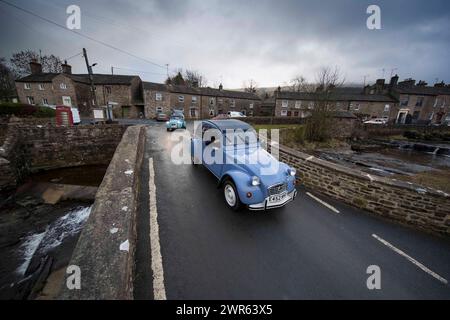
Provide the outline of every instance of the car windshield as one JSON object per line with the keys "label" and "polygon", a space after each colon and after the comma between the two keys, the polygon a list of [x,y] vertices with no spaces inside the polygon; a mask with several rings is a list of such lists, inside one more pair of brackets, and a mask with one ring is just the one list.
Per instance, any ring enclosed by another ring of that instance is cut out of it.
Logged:
{"label": "car windshield", "polygon": [[173,116],[172,115],[171,120],[180,120],[183,118],[179,116]]}
{"label": "car windshield", "polygon": [[223,132],[225,139],[226,146],[227,145],[248,145],[252,144],[257,143],[258,140],[256,131],[252,128],[245,130],[240,129],[236,130],[231,130],[229,131],[227,130]]}

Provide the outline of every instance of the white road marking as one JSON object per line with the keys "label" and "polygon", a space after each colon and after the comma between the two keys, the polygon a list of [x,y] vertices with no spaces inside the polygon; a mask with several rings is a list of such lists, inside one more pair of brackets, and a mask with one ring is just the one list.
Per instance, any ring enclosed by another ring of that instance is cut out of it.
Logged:
{"label": "white road marking", "polygon": [[159,232],[159,228],[157,218],[156,188],[155,181],[155,175],[153,163],[153,158],[149,158],[149,189],[150,221],[150,231],[151,253],[151,266],[153,274],[153,290],[155,300],[166,300],[166,294],[164,280],[164,275],[160,245]]}
{"label": "white road marking", "polygon": [[411,257],[401,250],[397,248],[385,240],[379,237],[375,234],[372,234],[372,238],[373,237],[386,246],[395,252],[404,257],[422,270],[441,282],[448,285],[448,281],[444,278],[432,271],[422,264],[413,258]]}
{"label": "white road marking", "polygon": [[311,194],[312,193],[307,192],[306,194],[315,200],[331,210],[336,213],[340,213],[341,212],[334,207],[322,200],[318,198]]}

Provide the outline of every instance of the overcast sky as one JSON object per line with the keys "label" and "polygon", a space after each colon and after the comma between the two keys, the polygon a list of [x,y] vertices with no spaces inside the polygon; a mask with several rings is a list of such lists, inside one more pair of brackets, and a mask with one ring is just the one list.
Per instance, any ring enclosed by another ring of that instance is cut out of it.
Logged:
{"label": "overcast sky", "polygon": [[[178,68],[198,70],[205,75],[210,86],[217,86],[221,80],[226,88],[239,88],[246,79],[254,79],[260,87],[282,85],[300,73],[312,82],[318,70],[324,66],[338,66],[348,82],[362,83],[365,75],[370,83],[384,75],[388,79],[394,67],[401,78],[412,77],[434,83],[436,78],[450,83],[450,0],[429,0],[423,1],[404,0],[376,1],[355,0],[305,1],[287,1],[249,0],[245,1],[187,0],[92,0],[88,1],[44,0],[6,0],[60,24],[66,25],[66,7],[72,3],[81,7],[81,33],[163,66],[168,62],[171,72]],[[146,81],[164,82],[166,70],[109,48],[36,18],[0,2],[0,56],[9,58],[13,52],[27,49],[42,50],[43,54],[54,54],[66,59],[86,47],[92,63],[98,63],[94,70],[99,73],[110,73],[112,66],[140,71],[116,70],[124,74],[138,74]],[[382,30],[370,30],[366,28],[367,8],[372,3],[381,7]],[[70,59],[74,73],[86,73],[82,56]]]}

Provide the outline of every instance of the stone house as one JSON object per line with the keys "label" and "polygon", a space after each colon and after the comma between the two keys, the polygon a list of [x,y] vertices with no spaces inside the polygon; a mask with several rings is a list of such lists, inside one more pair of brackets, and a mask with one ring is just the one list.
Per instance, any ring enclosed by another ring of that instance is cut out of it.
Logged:
{"label": "stone house", "polygon": [[399,100],[399,108],[398,113],[396,116],[396,123],[429,124],[441,124],[446,118],[450,118],[450,88],[442,83],[431,87],[421,80],[416,86],[415,80],[409,79],[398,83],[394,90]]}
{"label": "stone house", "polygon": [[[35,105],[44,105],[52,106],[61,105],[77,107],[83,117],[92,117],[92,108],[95,107],[94,98],[91,92],[90,80],[88,74],[72,74],[71,65],[63,64],[63,73],[43,73],[41,64],[34,60],[30,64],[32,74],[16,80],[16,88],[20,102]],[[140,113],[144,114],[144,106],[142,94],[142,82],[138,76],[109,75],[94,74],[93,78],[97,102],[98,106],[106,106],[108,102],[115,102],[113,110],[116,117],[137,117]]]}
{"label": "stone house", "polygon": [[164,113],[169,114],[174,110],[182,110],[188,119],[200,119],[211,118],[221,114],[225,114],[229,111],[239,111],[249,116],[254,115],[259,112],[261,100],[256,94],[239,91],[224,90],[221,84],[218,89],[207,87],[191,87],[175,85],[169,85],[147,82],[143,82],[144,91],[145,111],[146,118],[153,118],[159,113]]}
{"label": "stone house", "polygon": [[331,110],[340,111],[349,111],[363,119],[390,117],[395,113],[397,102],[394,98],[387,94],[377,93],[368,94],[363,88],[336,88],[326,96],[322,93],[318,92],[287,92],[283,91],[279,88],[274,94],[275,102],[275,115],[281,117],[295,117],[304,118],[309,116],[317,103],[326,99],[327,103]]}

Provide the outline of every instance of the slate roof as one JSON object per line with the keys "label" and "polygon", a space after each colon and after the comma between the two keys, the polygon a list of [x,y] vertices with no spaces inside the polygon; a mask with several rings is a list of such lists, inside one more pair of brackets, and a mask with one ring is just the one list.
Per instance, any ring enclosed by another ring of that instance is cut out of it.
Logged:
{"label": "slate roof", "polygon": [[[126,85],[131,84],[132,80],[138,76],[119,75],[97,74],[93,74],[94,84],[102,85],[109,84],[113,84]],[[24,77],[15,81],[19,82],[50,82],[57,76],[62,73],[41,73],[39,74],[32,74]],[[90,83],[88,74],[62,74],[76,82],[84,83],[88,84]]]}
{"label": "slate roof", "polygon": [[[396,102],[395,98],[388,95],[378,94],[364,94],[362,88],[339,88],[330,93],[328,97],[329,101],[358,101],[381,102]],[[277,99],[300,100],[305,100],[309,101],[320,100],[324,99],[323,94],[314,92],[311,93],[307,92],[275,92],[275,96]]]}
{"label": "slate roof", "polygon": [[218,97],[231,98],[242,99],[261,100],[256,94],[242,91],[221,90],[213,88],[207,87],[195,88],[186,86],[176,85],[168,85],[157,83],[147,82],[143,82],[144,90],[148,90],[166,92],[185,94]]}
{"label": "slate roof", "polygon": [[430,95],[434,96],[441,95],[450,95],[450,88],[446,87],[441,87],[419,86],[416,85],[412,86],[406,86],[398,85],[393,89],[397,92],[401,94],[422,95]]}

